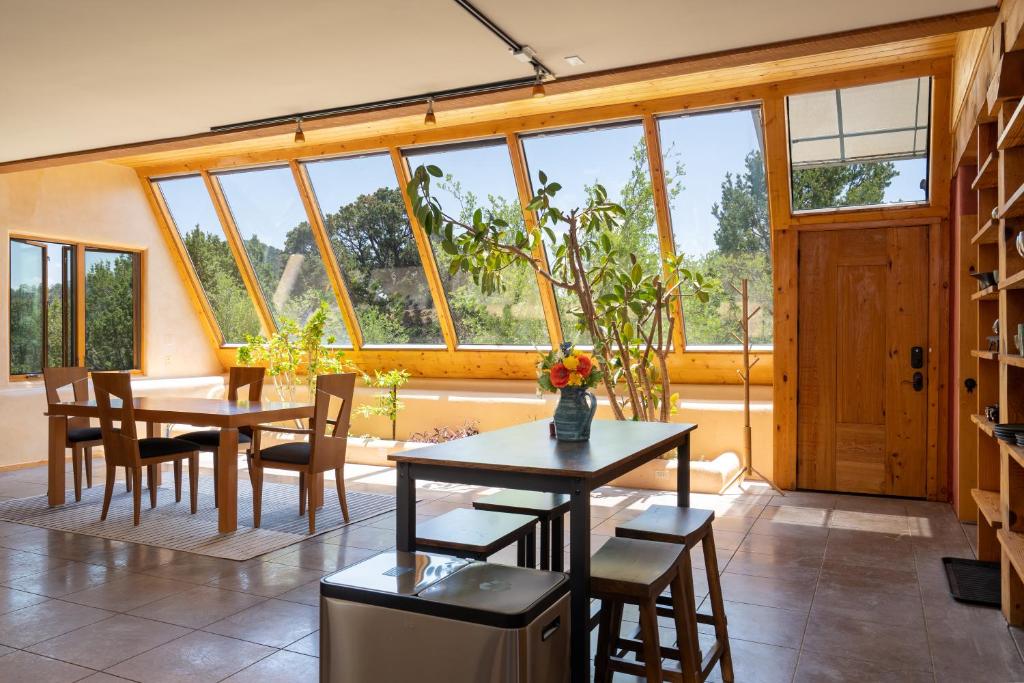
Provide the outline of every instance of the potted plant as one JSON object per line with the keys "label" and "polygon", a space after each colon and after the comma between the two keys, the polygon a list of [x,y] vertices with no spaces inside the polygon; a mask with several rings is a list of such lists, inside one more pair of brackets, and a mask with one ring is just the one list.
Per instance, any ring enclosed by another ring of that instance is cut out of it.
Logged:
{"label": "potted plant", "polygon": [[590,390],[602,380],[602,373],[596,369],[590,356],[577,349],[571,343],[563,343],[559,348],[543,356],[538,366],[538,384],[544,391],[559,392],[560,396],[553,418],[555,437],[561,441],[585,441],[589,439],[591,425],[597,406],[596,396]]}
{"label": "potted plant", "polygon": [[[478,208],[467,221],[447,213],[431,190],[431,179],[445,177],[440,167],[429,165],[416,168],[406,188],[416,218],[428,235],[437,235],[442,249],[451,256],[450,269],[468,273],[486,294],[502,291],[502,275],[513,263],[526,263],[555,287],[572,297],[577,327],[592,340],[599,382],[603,385],[615,417],[621,420],[668,421],[673,410],[667,361],[676,322],[672,312],[681,297],[692,296],[705,303],[709,298],[708,284],[702,274],[686,268],[682,256],[665,257],[656,267],[646,267],[627,246],[619,244],[616,237],[626,212],[621,206],[608,200],[606,191],[599,183],[588,188],[587,205],[567,210],[558,207],[554,200],[562,185],[549,181],[545,173],[538,173],[539,187],[526,208],[537,216],[537,230],[508,221]],[[541,257],[544,247],[550,258]]]}

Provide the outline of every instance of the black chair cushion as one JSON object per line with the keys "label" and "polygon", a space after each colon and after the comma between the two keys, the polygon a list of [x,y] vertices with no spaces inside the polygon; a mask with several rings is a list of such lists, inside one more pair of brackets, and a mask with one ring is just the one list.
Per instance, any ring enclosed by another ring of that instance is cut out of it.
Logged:
{"label": "black chair cushion", "polygon": [[[189,433],[175,437],[195,444],[204,450],[213,449],[218,449],[220,441],[220,430],[204,430]],[[251,437],[239,428],[238,443],[251,443]]]}
{"label": "black chair cushion", "polygon": [[166,438],[156,437],[154,438],[144,438],[139,440],[139,445],[140,457],[143,459],[177,454],[182,453],[190,453],[197,450],[195,443],[173,438]]}
{"label": "black chair cushion", "polygon": [[97,441],[102,439],[101,428],[88,427],[88,428],[69,429],[67,436],[69,442],[76,443],[90,441]]}
{"label": "black chair cushion", "polygon": [[260,459],[272,462],[277,462],[300,465],[308,464],[310,460],[310,444],[307,442],[293,442],[276,445],[261,450],[259,454]]}

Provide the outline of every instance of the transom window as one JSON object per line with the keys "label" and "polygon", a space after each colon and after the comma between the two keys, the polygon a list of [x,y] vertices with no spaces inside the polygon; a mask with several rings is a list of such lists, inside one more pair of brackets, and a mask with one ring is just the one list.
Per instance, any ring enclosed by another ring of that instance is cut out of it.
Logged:
{"label": "transom window", "polygon": [[923,77],[884,83],[796,95],[788,97],[789,130],[793,211],[903,203],[926,202],[928,198],[928,165],[931,79]]}

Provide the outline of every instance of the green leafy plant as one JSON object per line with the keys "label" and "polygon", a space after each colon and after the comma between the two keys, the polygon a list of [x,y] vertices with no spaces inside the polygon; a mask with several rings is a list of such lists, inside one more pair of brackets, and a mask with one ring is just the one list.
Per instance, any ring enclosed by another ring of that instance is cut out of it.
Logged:
{"label": "green leafy plant", "polygon": [[324,334],[328,318],[328,304],[323,301],[302,327],[294,320],[285,318],[280,320],[278,330],[268,338],[261,335],[247,337],[247,343],[238,349],[237,360],[241,365],[256,365],[265,364],[278,398],[282,401],[295,402],[297,388],[302,385],[307,386],[309,400],[313,399],[317,375],[357,370],[355,366],[345,359],[343,350],[330,347],[336,341],[333,336]]}
{"label": "green leafy plant", "polygon": [[372,404],[365,404],[358,407],[357,412],[365,417],[372,416],[385,416],[391,421],[391,439],[396,440],[398,413],[405,407],[398,397],[398,390],[410,380],[410,374],[401,368],[382,372],[375,370],[373,378],[366,374],[363,375],[363,380],[368,386],[384,390]]}
{"label": "green leafy plant", "polygon": [[[526,209],[536,213],[538,224],[536,231],[477,207],[468,221],[447,213],[431,191],[431,178],[445,178],[440,167],[429,165],[416,168],[406,189],[417,219],[428,234],[438,236],[442,250],[449,255],[449,271],[467,273],[485,294],[503,291],[503,273],[518,263],[525,263],[555,287],[571,295],[575,306],[570,312],[579,331],[590,337],[603,384],[616,418],[666,422],[673,411],[667,362],[676,321],[672,313],[679,299],[691,296],[704,303],[709,299],[708,284],[702,274],[686,267],[682,257],[665,257],[658,268],[645,268],[634,251],[617,239],[627,214],[623,207],[608,200],[606,188],[598,184],[588,187],[586,206],[565,210],[553,202],[562,185],[550,181],[543,171],[538,174],[539,186]],[[543,259],[541,247],[545,247],[549,258]]]}
{"label": "green leafy plant", "polygon": [[435,444],[444,443],[475,435],[480,433],[478,422],[474,421],[468,421],[460,427],[452,427],[444,426],[436,427],[432,429],[415,433],[410,436],[410,441]]}

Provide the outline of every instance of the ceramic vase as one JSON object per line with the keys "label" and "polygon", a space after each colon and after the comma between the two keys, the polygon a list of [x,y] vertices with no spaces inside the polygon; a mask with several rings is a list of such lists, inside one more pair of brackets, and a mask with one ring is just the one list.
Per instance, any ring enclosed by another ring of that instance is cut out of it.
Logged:
{"label": "ceramic vase", "polygon": [[553,415],[556,439],[560,441],[576,442],[589,440],[591,426],[597,407],[597,398],[591,391],[578,387],[565,387],[560,390],[560,397]]}

